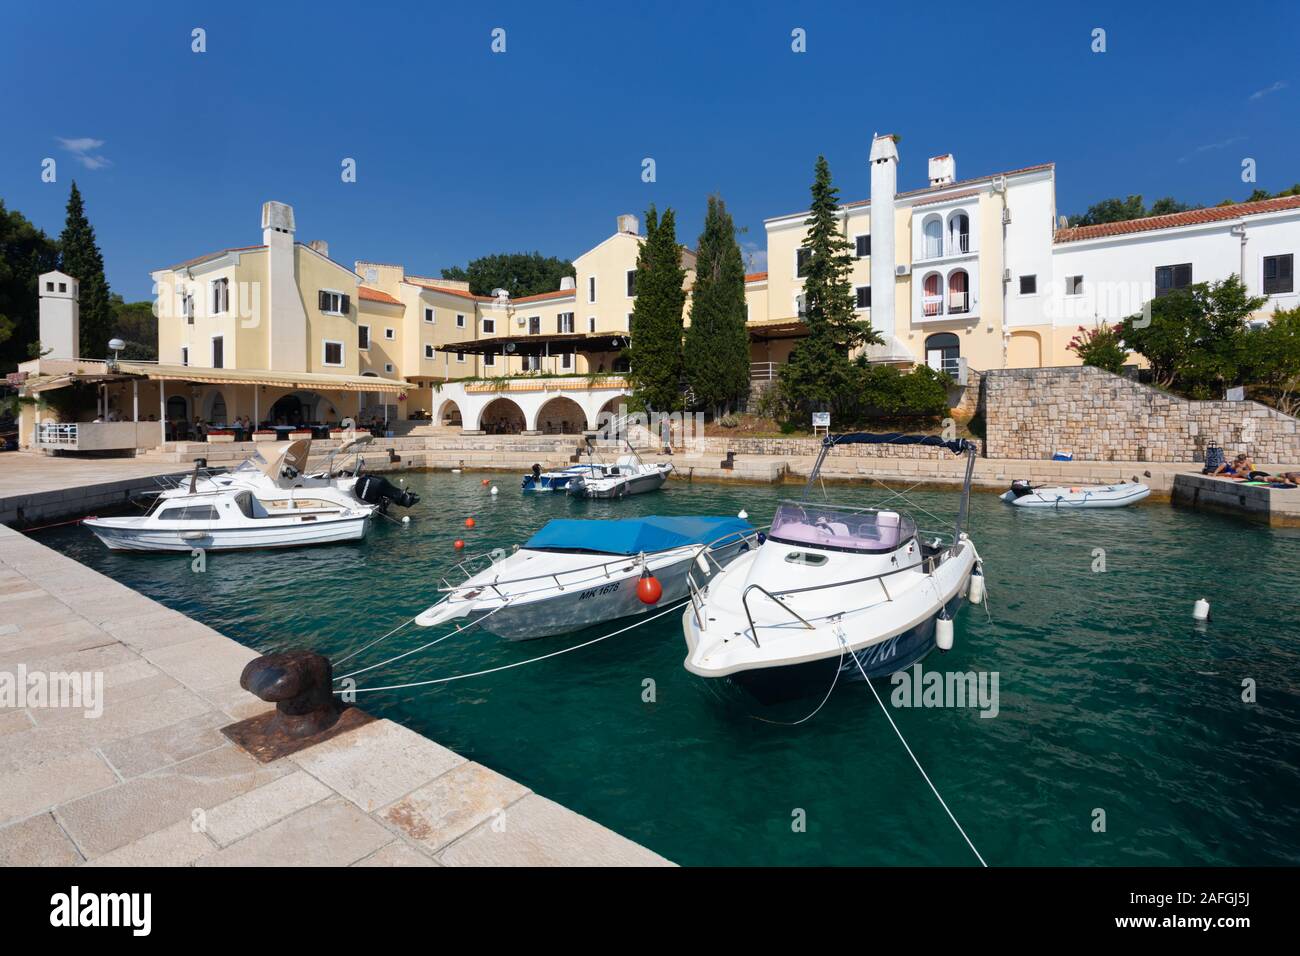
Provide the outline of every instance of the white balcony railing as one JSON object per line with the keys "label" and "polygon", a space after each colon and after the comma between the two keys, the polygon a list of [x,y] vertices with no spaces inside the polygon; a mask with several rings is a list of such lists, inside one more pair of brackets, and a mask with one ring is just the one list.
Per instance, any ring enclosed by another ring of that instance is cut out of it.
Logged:
{"label": "white balcony railing", "polygon": [[968,254],[973,251],[974,245],[970,233],[958,233],[939,238],[929,236],[923,237],[918,261],[924,261]]}
{"label": "white balcony railing", "polygon": [[947,310],[949,314],[961,314],[969,311],[969,292],[952,292],[951,290],[948,294],[948,308]]}
{"label": "white balcony railing", "polygon": [[922,306],[923,314],[928,317],[934,317],[943,313],[943,295],[922,295]]}
{"label": "white balcony railing", "polygon": [[750,362],[750,382],[771,382],[777,379],[782,363],[774,362]]}

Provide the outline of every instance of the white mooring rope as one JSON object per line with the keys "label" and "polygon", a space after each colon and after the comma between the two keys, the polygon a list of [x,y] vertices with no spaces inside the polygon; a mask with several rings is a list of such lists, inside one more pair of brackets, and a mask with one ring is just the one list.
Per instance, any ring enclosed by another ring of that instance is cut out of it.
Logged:
{"label": "white mooring rope", "polygon": [[488,675],[537,662],[590,646],[633,629],[683,607],[688,601],[683,600],[657,613],[641,619],[623,628],[586,642],[533,658],[475,672],[428,680],[395,685],[335,690],[334,694],[351,694],[374,691],[397,690],[446,683],[456,680]]}
{"label": "white mooring rope", "polygon": [[513,596],[506,598],[503,603],[484,616],[459,627],[453,631],[421,646],[394,656],[384,661],[359,669],[338,677],[333,678],[334,681],[340,681],[396,661],[426,649],[462,632],[479,625],[499,611],[508,607],[513,599]]}
{"label": "white mooring rope", "polygon": [[[954,825],[981,864],[986,869],[988,865],[953,814],[906,741],[867,675],[856,655],[848,651],[854,661],[885,716],[914,763]],[[842,627],[837,627],[834,632],[842,644],[847,650],[847,643],[844,636]]]}

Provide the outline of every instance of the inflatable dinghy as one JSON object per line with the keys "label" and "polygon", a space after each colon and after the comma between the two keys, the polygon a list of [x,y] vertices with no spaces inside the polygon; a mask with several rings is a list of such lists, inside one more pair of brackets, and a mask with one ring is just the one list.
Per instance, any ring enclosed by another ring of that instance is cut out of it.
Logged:
{"label": "inflatable dinghy", "polygon": [[1133,504],[1149,496],[1150,488],[1141,482],[1126,482],[1109,485],[1060,487],[1033,486],[1026,480],[1016,480],[1009,491],[1000,496],[1003,501],[1019,507],[1044,508],[1113,508]]}

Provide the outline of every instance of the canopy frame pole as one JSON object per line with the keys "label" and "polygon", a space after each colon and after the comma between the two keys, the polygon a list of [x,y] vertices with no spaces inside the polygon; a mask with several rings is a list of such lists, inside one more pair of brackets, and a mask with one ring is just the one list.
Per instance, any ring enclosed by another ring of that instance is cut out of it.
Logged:
{"label": "canopy frame pole", "polygon": [[165,379],[158,378],[160,410],[159,418],[160,422],[160,429],[161,445],[166,443],[166,434],[167,426],[165,384]]}

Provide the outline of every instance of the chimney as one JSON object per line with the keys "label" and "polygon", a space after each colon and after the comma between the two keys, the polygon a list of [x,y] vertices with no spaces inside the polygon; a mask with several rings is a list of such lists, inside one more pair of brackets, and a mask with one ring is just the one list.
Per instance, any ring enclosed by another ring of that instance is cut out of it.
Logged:
{"label": "chimney", "polygon": [[328,258],[329,256],[329,250],[328,243],[323,240],[313,240],[308,243],[308,247],[322,256]]}
{"label": "chimney", "polygon": [[307,319],[297,287],[294,236],[295,226],[293,208],[287,204],[271,201],[263,204],[262,211],[263,242],[267,249],[266,283],[268,364],[270,369],[288,371],[310,371],[307,343]]}
{"label": "chimney", "polygon": [[955,182],[955,160],[952,154],[944,154],[939,156],[931,157],[928,162],[928,171],[930,186],[935,187],[949,185]]}
{"label": "chimney", "polygon": [[[79,357],[79,284],[77,279],[58,271],[53,271],[39,276],[38,283],[39,307],[39,341],[42,347],[49,350],[45,357],[53,359],[74,359]],[[107,350],[107,341],[99,343],[92,343],[92,348]]]}
{"label": "chimney", "polygon": [[870,156],[871,174],[870,230],[871,238],[870,272],[871,276],[871,318],[873,328],[888,336],[895,332],[895,207],[898,155],[895,141],[892,135],[876,135],[873,140]]}
{"label": "chimney", "polygon": [[639,229],[639,219],[634,215],[628,214],[624,214],[617,217],[617,233],[627,233],[633,235],[638,235]]}
{"label": "chimney", "polygon": [[575,277],[571,276],[561,276],[559,291],[570,291],[576,289]]}

